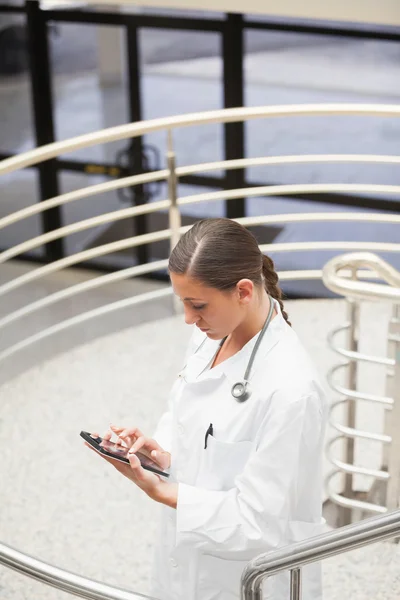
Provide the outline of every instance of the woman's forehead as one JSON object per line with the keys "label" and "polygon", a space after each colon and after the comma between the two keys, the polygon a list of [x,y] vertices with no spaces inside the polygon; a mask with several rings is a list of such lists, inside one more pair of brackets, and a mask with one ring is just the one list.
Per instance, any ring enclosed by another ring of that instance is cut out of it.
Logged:
{"label": "woman's forehead", "polygon": [[171,282],[175,293],[183,300],[193,301],[194,300],[203,300],[211,297],[219,293],[217,289],[206,286],[199,281],[185,274],[170,273]]}

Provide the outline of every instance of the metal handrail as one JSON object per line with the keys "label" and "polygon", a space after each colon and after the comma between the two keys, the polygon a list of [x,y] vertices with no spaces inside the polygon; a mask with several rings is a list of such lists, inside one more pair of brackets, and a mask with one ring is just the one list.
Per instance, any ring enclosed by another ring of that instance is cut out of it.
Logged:
{"label": "metal handrail", "polygon": [[[23,284],[66,267],[107,254],[150,243],[170,239],[172,234],[170,229],[169,229],[124,239],[94,247],[74,254],[41,267],[12,281],[0,286],[0,295],[15,289]],[[297,242],[293,243],[269,244],[260,246],[261,251],[281,252],[319,250],[361,250],[373,248],[377,251],[390,252],[400,252],[400,244],[396,243],[378,242]],[[371,221],[371,215],[348,215],[340,213],[329,213],[325,215],[281,215],[270,217],[266,216],[241,218],[236,220],[246,226],[264,223],[268,224],[282,222],[331,221]],[[46,241],[57,238],[59,230],[45,234],[5,251],[0,254],[0,263],[14,257],[27,249],[32,248]],[[378,215],[377,221],[396,224],[400,222],[400,215]],[[146,205],[146,212],[150,213],[159,209],[160,205],[168,207],[168,201]],[[78,221],[75,225],[65,226],[62,230],[71,234],[83,229]],[[144,214],[143,206],[123,210],[125,217],[128,210],[130,214]],[[190,226],[180,227],[180,233],[183,234]],[[95,224],[97,217],[90,219],[92,227]],[[107,222],[113,220],[112,213]]]}
{"label": "metal handrail", "polygon": [[[19,319],[51,305],[57,302],[105,285],[162,269],[167,269],[167,259],[151,263],[128,268],[88,280],[49,295],[12,312],[0,320],[0,329],[11,324]],[[103,315],[134,305],[172,295],[172,287],[163,290],[137,295],[122,302],[120,301],[83,313],[77,317],[68,319],[50,327],[13,345],[7,347],[0,355],[0,363],[7,358],[37,342],[67,329]],[[320,280],[322,276],[322,270],[299,270],[295,271],[278,272],[280,281],[307,280]],[[386,399],[376,401],[386,402]],[[365,276],[362,272],[360,276]]]}
{"label": "metal handrail", "polygon": [[[359,523],[350,525],[328,533],[283,548],[276,551],[265,553],[255,558],[246,566],[241,579],[241,600],[262,600],[261,589],[263,581],[273,575],[290,570],[292,583],[290,594],[290,600],[301,600],[301,582],[300,569],[306,565],[383,540],[392,539],[400,536],[400,509],[384,515],[368,519]],[[297,584],[293,584],[293,580],[297,581]]]}
{"label": "metal handrail", "polygon": [[0,542],[0,565],[13,569],[19,573],[32,578],[38,581],[73,595],[91,600],[157,600],[151,597],[136,593],[90,579],[49,564],[36,558],[27,555]]}
{"label": "metal handrail", "polygon": [[[323,283],[331,290],[346,297],[355,299],[384,300],[395,302],[400,302],[400,272],[385,261],[379,257],[371,253],[355,253],[347,254],[335,257],[329,261],[324,267],[323,272]],[[379,274],[381,278],[393,287],[383,284],[361,282],[341,276],[339,272],[344,268],[349,269],[369,268]]]}
{"label": "metal handrail", "polygon": [[[358,334],[359,304],[361,300],[390,301],[395,305],[400,303],[400,273],[380,257],[370,253],[351,253],[332,258],[323,269],[323,281],[327,288],[347,298],[348,308],[351,316],[346,324],[335,328],[328,338],[329,347],[347,360],[343,363],[333,366],[328,373],[327,377],[330,387],[343,398],[333,403],[330,408],[331,416],[338,406],[347,406],[347,421],[344,425],[336,424],[331,417],[331,425],[340,433],[327,444],[326,453],[334,469],[326,478],[325,482],[328,498],[346,510],[341,512],[342,524],[351,521],[350,508],[375,513],[386,513],[389,505],[387,501],[379,504],[357,499],[353,489],[353,474],[361,474],[371,478],[375,487],[384,480],[386,488],[386,499],[391,489],[396,489],[399,481],[398,469],[391,467],[384,462],[380,470],[354,466],[354,446],[356,437],[375,442],[379,442],[388,448],[385,455],[390,456],[393,464],[394,446],[397,438],[395,429],[390,428],[390,436],[386,430],[384,435],[358,430],[356,423],[356,401],[364,401],[381,404],[389,411],[398,413],[398,402],[394,400],[395,393],[383,396],[357,391],[357,364],[362,361],[391,368],[396,368],[395,358],[385,358],[366,356],[358,351]],[[357,274],[362,267],[372,270],[385,283],[372,283],[359,280]],[[334,336],[342,331],[348,331],[350,350],[345,350],[334,345]],[[336,459],[332,453],[333,446],[340,440],[345,440],[346,448],[346,460]],[[330,489],[332,479],[340,473],[345,474],[345,486],[340,494]],[[349,382],[344,386],[334,382],[334,375],[341,369],[347,369]],[[391,508],[399,506],[397,501]],[[346,275],[342,272],[346,268]]]}
{"label": "metal handrail", "polygon": [[[316,105],[309,104],[221,110],[160,119],[111,128],[41,147],[0,162],[0,176],[30,166],[75,150],[164,130],[169,136],[169,154],[168,169],[137,175],[99,184],[57,196],[33,205],[0,219],[0,229],[49,208],[125,187],[163,180],[169,183],[169,199],[107,213],[69,225],[26,241],[0,254],[0,264],[39,245],[95,226],[162,210],[169,210],[170,218],[169,229],[106,244],[80,252],[36,269],[0,286],[0,295],[16,289],[24,284],[82,261],[127,248],[162,240],[176,241],[187,228],[180,226],[179,207],[209,201],[230,200],[239,197],[346,192],[374,192],[378,194],[399,194],[400,186],[355,184],[313,184],[262,186],[177,197],[176,190],[177,178],[190,174],[222,169],[239,169],[251,166],[340,162],[399,164],[400,157],[371,155],[312,155],[252,158],[176,167],[171,132],[176,128],[215,123],[226,123],[263,118],[340,115],[400,117],[400,107],[395,105],[334,104]],[[55,587],[82,597],[98,600],[132,600],[145,597],[77,576],[27,556],[0,543],[0,563]],[[169,288],[154,291],[117,301],[83,313],[51,326],[6,348],[0,355],[0,362],[22,349],[53,334],[114,311],[151,300],[168,297],[173,291]],[[0,320],[1,328],[25,316],[53,303],[105,284],[166,267],[166,260],[151,264],[140,265],[78,284],[20,308]],[[390,215],[335,213],[314,214],[275,215],[236,219],[246,226],[260,224],[341,221],[400,223],[400,215]],[[328,250],[346,250],[366,248],[366,244],[348,241],[261,245],[261,251],[287,252],[315,249]],[[279,273],[280,280],[307,279],[322,279],[322,270],[300,270]],[[400,244],[382,243],[368,246],[382,251],[399,252]],[[293,590],[299,584],[300,574],[297,570],[293,576]],[[368,278],[376,278],[378,274],[369,272]]]}
{"label": "metal handrail", "polygon": [[98,307],[60,322],[22,340],[0,352],[0,363],[17,352],[26,348],[35,343],[55,334],[74,326],[80,325],[90,320],[113,312],[140,304],[171,296],[173,291],[171,287],[161,289],[132,296]]}
{"label": "metal handrail", "polygon": [[[395,538],[400,535],[400,509],[391,513],[348,526],[275,551],[260,555],[249,562],[242,575],[241,584],[241,599],[246,600],[260,600],[261,585],[264,579],[286,570],[297,571],[305,565],[382,540]],[[149,597],[89,579],[59,568],[27,555],[0,542],[0,564],[48,585],[55,587],[73,595],[93,600],[155,600]],[[292,587],[290,600],[300,600],[299,586]]]}
{"label": "metal handrail", "polygon": [[243,197],[274,196],[304,194],[335,193],[347,193],[400,194],[400,185],[363,184],[323,183],[321,184],[293,184],[271,185],[247,187],[230,190],[223,190],[215,192],[207,192],[179,198],[178,204],[183,205],[205,202],[234,199]]}
{"label": "metal handrail", "polygon": [[[400,194],[400,186],[353,184],[315,184],[299,185],[290,184],[286,185],[266,186],[203,193],[175,199],[175,206],[185,206],[202,202],[233,200],[243,195],[247,197],[258,196],[287,196],[299,194],[313,194],[339,192],[344,193],[356,192],[360,193],[371,192],[378,194],[395,193]],[[163,200],[153,203],[116,210],[70,224],[28,240],[4,251],[0,255],[0,264],[12,258],[48,242],[88,229],[117,221],[163,210],[171,207],[169,200]],[[336,213],[316,214],[300,215],[279,215],[242,218],[245,225],[264,224],[271,222],[343,221],[349,221],[384,222],[393,224],[400,223],[400,215],[388,215]],[[0,229],[39,212],[34,205],[22,210],[23,216],[10,215],[0,220]],[[101,189],[109,184],[100,184],[96,186],[98,194],[106,190]],[[77,190],[78,196],[74,199],[79,199],[86,190]],[[54,201],[44,201],[49,202],[54,206]],[[73,192],[65,195],[71,196]],[[51,206],[47,204],[46,209]]]}
{"label": "metal handrail", "polygon": [[[394,366],[395,362],[394,360],[386,357],[373,356],[360,353],[336,347],[334,341],[335,336],[339,333],[345,331],[349,328],[350,324],[346,323],[339,326],[333,329],[328,335],[327,339],[329,348],[337,353],[347,359],[355,359],[361,361],[368,362],[374,364],[389,366]],[[357,276],[359,280],[360,278],[359,272]],[[374,277],[378,277],[376,273]]]}
{"label": "metal handrail", "polygon": [[[176,167],[175,172],[177,178],[189,175],[218,170],[233,170],[247,167],[297,164],[350,162],[380,164],[400,164],[400,157],[389,155],[344,155],[301,155],[252,158],[220,161],[180,167]],[[125,188],[164,180],[167,181],[170,171],[167,169],[142,174],[119,178],[114,180],[92,185],[62,194],[16,211],[0,219],[0,229],[26,218],[52,208],[100,194]],[[379,191],[374,188],[365,189],[365,184],[361,190],[354,188],[354,184],[343,184],[346,188],[328,190],[319,188],[305,189],[303,184],[300,189],[286,186],[271,186],[274,195],[305,193],[311,192],[315,189],[315,193],[321,193],[321,191],[342,192],[367,192],[382,193],[382,185]],[[131,216],[148,213],[148,204],[137,208],[144,212],[136,211]],[[0,162],[0,176],[3,162]],[[167,208],[167,203],[160,208]],[[312,184],[321,186],[324,184]],[[195,194],[190,198],[196,198]],[[191,202],[185,199],[185,203]]]}
{"label": "metal handrail", "polygon": [[400,105],[337,103],[326,104],[312,104],[254,107],[226,109],[189,114],[157,119],[122,125],[83,135],[68,140],[52,143],[5,160],[0,163],[0,175],[13,172],[19,169],[34,165],[65,153],[102,144],[145,135],[156,131],[208,124],[243,122],[254,119],[283,117],[320,116],[335,116],[339,115],[356,116],[400,117]]}

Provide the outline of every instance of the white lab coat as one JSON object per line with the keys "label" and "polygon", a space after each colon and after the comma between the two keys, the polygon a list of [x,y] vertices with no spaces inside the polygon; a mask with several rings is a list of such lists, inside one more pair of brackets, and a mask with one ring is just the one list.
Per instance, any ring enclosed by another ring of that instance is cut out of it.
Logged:
{"label": "white lab coat", "polygon": [[[193,353],[206,336],[196,329],[193,335],[186,365],[173,387],[169,399],[167,412],[161,418],[154,437],[172,456],[171,475],[179,484],[177,510],[162,505],[161,520],[153,565],[151,595],[162,600],[237,600],[240,596],[240,580],[244,567],[254,556],[317,535],[323,531],[322,508],[322,461],[324,430],[327,412],[325,395],[311,362],[296,334],[286,323],[276,302],[278,314],[271,322],[258,350],[250,377],[252,394],[246,402],[238,403],[231,395],[231,385],[242,379],[258,334],[235,355],[210,370],[210,364],[218,348],[219,342],[207,339],[197,353]],[[319,563],[303,568],[303,600],[321,600],[322,595]],[[264,590],[264,597],[273,600],[289,600],[289,575],[285,573],[270,579]],[[213,436],[209,436],[205,450],[205,434],[211,422],[213,426]]]}

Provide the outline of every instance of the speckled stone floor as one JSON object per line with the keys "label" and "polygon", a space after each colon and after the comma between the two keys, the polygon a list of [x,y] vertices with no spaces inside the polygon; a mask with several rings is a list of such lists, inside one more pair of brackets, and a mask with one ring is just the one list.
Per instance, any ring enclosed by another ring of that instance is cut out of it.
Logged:
{"label": "speckled stone floor", "polygon": [[[139,426],[151,435],[164,406],[168,390],[180,367],[190,331],[179,314],[174,316],[169,299],[93,321],[86,331],[68,331],[4,363],[0,393],[0,443],[3,450],[0,465],[0,539],[5,543],[51,563],[86,576],[143,593],[148,593],[149,569],[158,508],[136,488],[125,481],[82,446],[79,436],[80,429],[105,430],[110,422]],[[373,598],[377,600],[394,600],[400,597],[399,545],[381,544],[324,562],[325,600]],[[323,376],[338,358],[327,348],[326,338],[329,331],[345,319],[345,304],[340,300],[288,301],[287,308],[295,328],[314,359]],[[88,307],[161,285],[127,281],[120,286],[70,301],[67,307],[50,308],[19,329],[15,327],[7,334],[15,339],[36,327],[49,325]],[[0,597],[9,600],[62,599],[65,594],[0,567]],[[367,304],[363,307],[361,346],[366,353],[386,354],[385,328],[390,307]],[[72,270],[66,274],[67,285],[61,276],[50,278],[24,292],[37,297],[93,275]],[[383,393],[384,373],[369,368],[360,370],[360,388],[370,392]],[[383,411],[365,407],[358,419],[360,425],[381,432]],[[380,457],[376,446],[357,445],[357,456],[361,464],[379,465]],[[3,314],[23,301],[22,292],[0,303],[0,309]],[[1,275],[5,281],[13,274],[2,269]],[[31,267],[19,264],[14,267],[20,271]],[[360,488],[367,485],[361,478],[358,482]],[[9,339],[2,336],[2,345]]]}

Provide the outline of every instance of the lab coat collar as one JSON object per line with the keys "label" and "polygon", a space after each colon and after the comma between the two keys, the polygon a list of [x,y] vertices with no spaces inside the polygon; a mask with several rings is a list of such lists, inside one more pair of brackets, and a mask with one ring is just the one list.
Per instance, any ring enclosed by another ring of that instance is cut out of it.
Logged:
{"label": "lab coat collar", "polygon": [[[220,341],[206,343],[191,357],[184,371],[184,376],[187,382],[191,382],[209,379],[217,379],[225,376],[232,386],[243,378],[249,360],[253,349],[259,334],[257,333],[241,350],[212,369],[209,368],[209,364],[218,349]],[[271,322],[266,332],[255,357],[252,370],[250,374],[250,379],[266,355],[279,340],[288,326],[284,319],[278,302],[274,300],[275,307],[278,313]]]}
{"label": "lab coat collar", "polygon": [[[270,323],[255,357],[252,369],[250,373],[250,381],[255,372],[264,361],[265,357],[281,338],[288,325],[284,319],[278,302],[274,300],[275,307],[278,313]],[[232,386],[243,378],[246,369],[259,334],[256,334],[239,352],[220,364],[221,369]]]}

